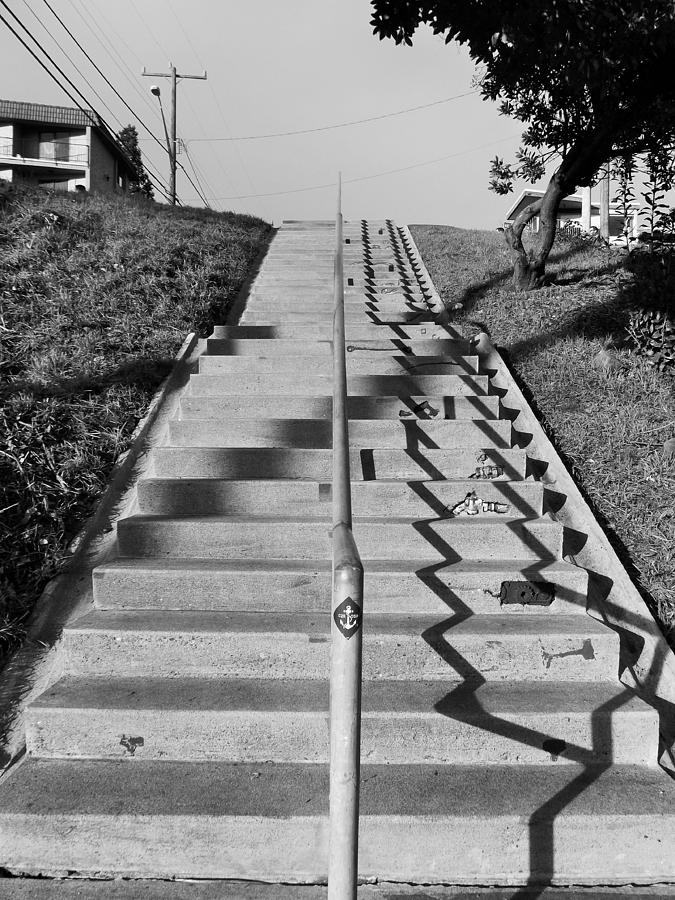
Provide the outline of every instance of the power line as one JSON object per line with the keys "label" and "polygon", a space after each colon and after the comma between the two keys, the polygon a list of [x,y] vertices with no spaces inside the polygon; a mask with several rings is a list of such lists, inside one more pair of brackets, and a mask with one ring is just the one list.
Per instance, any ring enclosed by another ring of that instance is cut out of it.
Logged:
{"label": "power line", "polygon": [[211,208],[209,203],[205,195],[205,191],[199,176],[196,166],[192,159],[188,150],[184,144],[185,153],[193,172],[201,190],[200,196],[204,203],[207,208]]}
{"label": "power line", "polygon": [[[125,46],[128,51],[138,59],[139,65],[143,63],[140,59],[104,16],[101,10],[97,9],[97,18],[92,17],[85,5],[81,11],[75,4],[74,0],[68,0],[71,6],[84,25],[125,79],[132,89],[140,98],[151,113],[153,117],[158,118],[158,113],[156,108],[150,101],[147,95],[141,91],[137,83],[131,79],[127,71],[127,63],[110,39],[105,31],[97,20],[98,16],[105,22],[108,30],[114,34],[121,45]],[[92,24],[98,29],[98,34],[93,29]],[[91,20],[91,25],[87,18]]]}
{"label": "power line", "polygon": [[[89,115],[93,112],[100,122],[106,127],[110,134],[114,136],[114,131],[105,120],[92,106],[84,95],[69,77],[53,59],[36,38],[32,35],[28,29],[8,6],[5,0],[0,0],[0,3],[31,39],[49,61],[80,97],[87,106],[83,106],[80,102],[63,84],[37,55],[33,49],[26,43],[19,33],[15,30],[7,19],[0,13],[0,19],[10,31],[45,71],[76,105],[83,112]],[[160,192],[167,196],[163,187],[158,185]]]}
{"label": "power line", "polygon": [[232,137],[200,138],[191,138],[190,143],[199,141],[222,142],[231,142],[266,139],[301,135],[314,133],[358,125],[390,118],[440,105],[468,96],[477,94],[477,91],[473,90],[460,94],[394,112],[372,116],[366,118],[310,128],[283,132]]}
{"label": "power line", "polygon": [[[487,143],[461,151],[402,167],[368,175],[349,179],[343,179],[342,184],[349,184],[371,180],[416,169],[450,159],[466,155],[488,147],[493,146],[513,140],[520,135],[513,135],[508,137]],[[277,196],[307,192],[335,187],[335,181],[299,188],[258,194],[242,195],[214,198],[212,199],[218,202],[234,200],[261,198]]]}
{"label": "power line", "polygon": [[[141,125],[150,135],[160,147],[164,148],[162,143],[145,124],[140,116],[134,111],[107,77],[68,27],[47,0],[42,1],[48,8],[59,22],[71,38],[118,98]],[[122,125],[118,118],[117,121]]]}
{"label": "power line", "polygon": [[[70,63],[90,89],[108,111],[121,127],[122,123],[110,107],[75,63],[69,56],[57,39],[51,32],[28,3],[28,0],[23,0],[24,5],[30,12],[35,19],[50,38],[59,49],[63,55]],[[48,1],[44,0],[45,4]]]}
{"label": "power line", "polygon": [[[203,69],[205,68],[201,59],[195,48],[188,31],[184,27],[181,18],[177,15],[171,1],[167,0],[167,4],[174,19],[185,40],[192,52],[196,62]],[[234,183],[230,174],[225,167],[220,153],[217,153],[214,147],[209,143],[207,146],[211,154],[229,185],[230,189],[235,189]],[[216,107],[219,111],[225,127],[229,132],[229,127],[225,119],[216,94],[211,82],[207,81],[207,87],[213,97]],[[202,135],[204,135],[204,130],[187,94],[186,99],[196,121],[198,122]],[[249,177],[248,179],[253,190],[257,190]],[[235,145],[239,157],[238,149]],[[208,183],[205,177],[204,181]],[[212,189],[211,194],[215,192]]]}

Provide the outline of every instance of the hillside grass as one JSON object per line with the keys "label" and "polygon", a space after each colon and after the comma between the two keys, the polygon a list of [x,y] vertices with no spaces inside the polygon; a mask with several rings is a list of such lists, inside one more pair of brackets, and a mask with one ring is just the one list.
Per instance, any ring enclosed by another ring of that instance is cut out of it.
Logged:
{"label": "hillside grass", "polygon": [[611,249],[582,237],[558,240],[549,259],[550,285],[533,293],[514,292],[510,284],[512,266],[501,234],[438,226],[413,226],[411,230],[439,293],[448,307],[462,305],[452,316],[470,335],[484,328],[502,351],[530,402],[604,528],[635,583],[673,644],[675,640],[675,460],[664,452],[664,441],[675,436],[675,379],[659,373],[632,351],[625,328],[630,310],[666,293],[671,299],[675,296],[675,279],[664,278],[662,261],[641,251],[628,257],[625,250]]}
{"label": "hillside grass", "polygon": [[175,355],[190,330],[205,335],[225,320],[226,312],[271,233],[270,225],[252,217],[187,208],[171,208],[129,197],[82,196],[18,188],[0,209],[0,659],[19,643],[24,624],[47,581],[61,571],[69,543],[90,514],[105,487],[117,457],[124,452],[156,389],[171,369]]}

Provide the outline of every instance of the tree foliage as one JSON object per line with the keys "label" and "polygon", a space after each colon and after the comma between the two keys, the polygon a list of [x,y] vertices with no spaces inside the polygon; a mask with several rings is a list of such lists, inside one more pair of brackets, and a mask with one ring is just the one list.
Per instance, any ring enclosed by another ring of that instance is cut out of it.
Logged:
{"label": "tree foliage", "polygon": [[[417,28],[425,23],[437,34],[466,46],[478,68],[477,79],[483,98],[498,103],[500,112],[526,125],[515,164],[497,158],[492,162],[490,187],[498,193],[509,193],[517,176],[533,181],[543,176],[545,164],[555,157],[560,161],[543,198],[527,208],[505,232],[516,266],[516,281],[522,286],[535,286],[542,282],[545,262],[554,239],[557,215],[561,200],[581,186],[591,184],[601,166],[616,157],[648,151],[656,144],[666,148],[675,144],[675,79],[672,75],[672,61],[675,57],[675,6],[671,0],[440,0],[429,3],[410,0],[372,0],[374,33],[409,45]],[[541,218],[540,243],[526,255],[521,238],[524,226],[537,214]]]}
{"label": "tree foliage", "polygon": [[154,192],[152,184],[142,162],[141,152],[138,141],[138,132],[134,125],[130,124],[119,131],[117,136],[120,143],[125,149],[133,164],[134,170],[134,175],[130,180],[130,191],[134,193],[140,193],[149,199],[154,199]]}

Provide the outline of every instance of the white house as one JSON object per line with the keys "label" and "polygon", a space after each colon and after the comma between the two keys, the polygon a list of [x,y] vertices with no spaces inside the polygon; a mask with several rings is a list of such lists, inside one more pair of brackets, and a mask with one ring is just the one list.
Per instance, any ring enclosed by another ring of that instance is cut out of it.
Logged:
{"label": "white house", "polygon": [[[600,229],[600,204],[592,202],[590,188],[582,188],[581,194],[571,195],[562,200],[558,215],[558,227],[563,228],[573,226],[588,233],[592,229]],[[516,218],[520,212],[537,200],[544,196],[544,191],[529,189],[524,191],[507,213],[506,222],[511,224]],[[612,242],[623,238],[625,224],[623,216],[610,209],[609,220],[609,237]],[[633,213],[631,225],[631,237],[637,237],[637,208]],[[529,227],[535,233],[539,231],[541,219],[537,216],[531,220]]]}
{"label": "white house", "polygon": [[94,112],[71,108],[5,100],[0,100],[0,177],[8,181],[22,181],[68,191],[82,190],[100,192],[127,191],[134,169],[126,151]]}

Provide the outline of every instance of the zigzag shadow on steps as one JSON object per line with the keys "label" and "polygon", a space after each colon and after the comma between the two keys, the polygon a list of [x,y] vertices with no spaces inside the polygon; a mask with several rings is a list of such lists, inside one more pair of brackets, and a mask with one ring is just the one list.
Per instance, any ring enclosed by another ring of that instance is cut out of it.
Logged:
{"label": "zigzag shadow on steps", "polygon": [[[633,693],[627,689],[608,702],[594,709],[591,715],[592,741],[590,749],[564,743],[543,732],[508,721],[487,712],[476,694],[486,680],[449,642],[445,635],[473,614],[467,606],[443,584],[435,573],[443,564],[419,570],[417,576],[455,611],[452,615],[424,631],[422,637],[427,643],[463,681],[437,701],[434,708],[438,713],[475,728],[554,753],[564,752],[566,758],[582,766],[582,771],[574,776],[564,788],[531,813],[528,824],[530,873],[525,886],[515,891],[511,898],[537,897],[552,883],[555,872],[555,819],[573,800],[579,796],[611,766],[612,732],[611,715],[633,697]],[[599,748],[610,757],[607,762],[599,762],[596,755]]]}
{"label": "zigzag shadow on steps", "polygon": [[[543,732],[505,720],[489,712],[482,706],[477,691],[487,680],[450,642],[446,636],[454,627],[473,616],[473,612],[438,575],[440,569],[459,558],[448,543],[432,529],[432,519],[413,523],[416,529],[444,559],[441,563],[420,568],[416,573],[421,582],[452,610],[452,614],[424,631],[421,636],[425,641],[463,681],[437,701],[434,708],[439,714],[529,746],[565,754],[565,758],[584,767],[580,773],[574,775],[564,788],[531,813],[528,824],[530,869],[527,885],[513,894],[513,898],[537,897],[552,882],[555,871],[555,820],[562,810],[585,790],[611,766],[612,748],[611,714],[632,698],[633,692],[626,690],[591,713],[592,741],[590,748],[566,744]],[[423,481],[409,485],[438,517],[447,516],[447,507],[440,503]],[[423,448],[409,441],[407,451],[420,465],[424,466]],[[600,762],[600,751],[609,757],[609,762]]]}
{"label": "zigzag shadow on steps", "polygon": [[[655,621],[671,648],[675,650],[675,630],[670,633],[665,631],[657,613],[658,605],[656,599],[641,583],[641,573],[636,565],[628,548],[617,534],[612,525],[580,482],[575,478],[576,486],[604,533],[636,589],[644,601],[649,614],[639,621],[630,621],[624,613],[625,625],[636,624],[651,626]],[[573,473],[574,463],[558,444],[555,433],[548,423],[528,385],[521,377],[513,363],[509,350],[499,347],[498,349],[511,376],[520,389],[535,415],[548,439],[554,447],[568,472]],[[534,466],[547,466],[544,462],[532,459],[530,463]]]}

